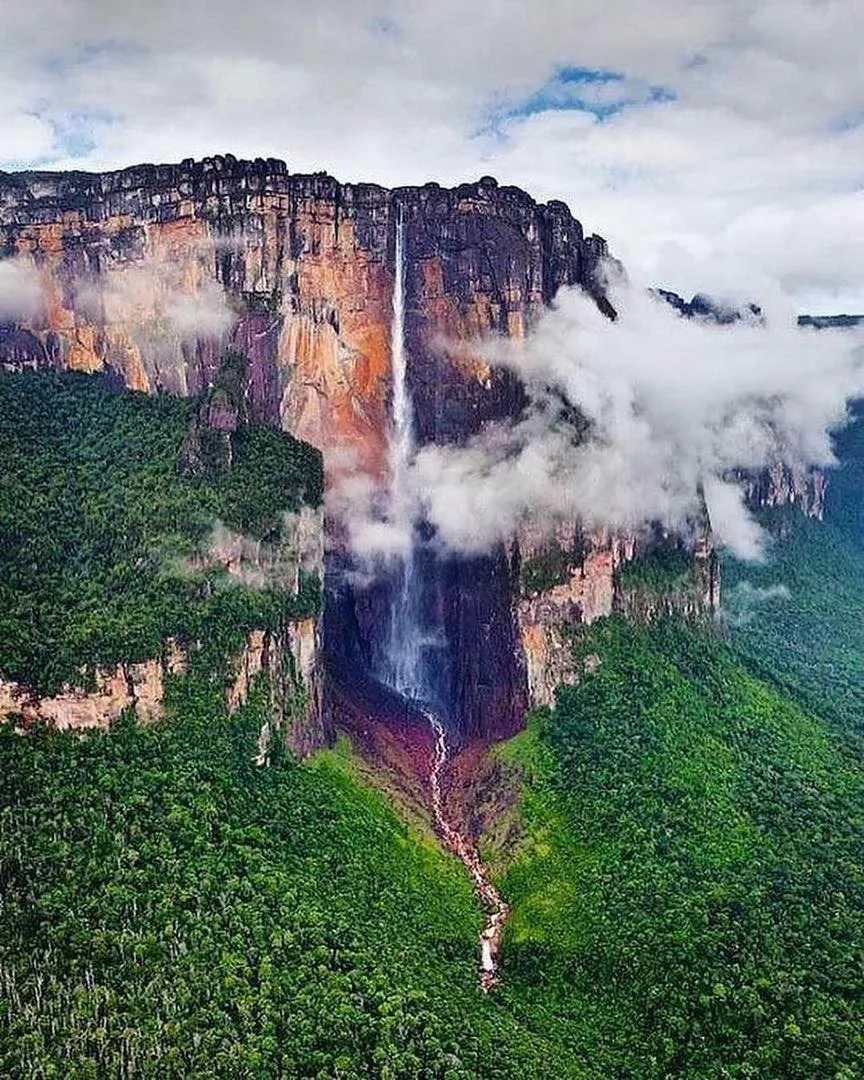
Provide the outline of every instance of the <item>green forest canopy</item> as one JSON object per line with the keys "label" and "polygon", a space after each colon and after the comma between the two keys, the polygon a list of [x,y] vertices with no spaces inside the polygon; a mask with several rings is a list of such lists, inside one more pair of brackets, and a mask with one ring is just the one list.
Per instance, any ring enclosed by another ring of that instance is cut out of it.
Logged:
{"label": "green forest canopy", "polygon": [[0,375],[0,461],[0,673],[50,694],[82,680],[81,668],[156,657],[168,635],[189,641],[236,627],[268,626],[286,607],[285,597],[239,589],[225,590],[217,573],[193,576],[183,569],[184,559],[202,547],[217,519],[251,536],[274,535],[285,512],[320,503],[323,481],[320,453],[279,430],[245,425],[234,434],[232,467],[185,475],[180,467],[181,453],[196,425],[199,402],[111,390],[97,377],[65,373]]}
{"label": "green forest canopy", "polygon": [[[851,1080],[862,1073],[862,770],[852,725],[857,669],[821,649],[822,622],[799,622],[802,656],[809,638],[816,677],[808,683],[804,664],[782,667],[780,642],[791,631],[768,620],[758,638],[727,644],[671,621],[637,629],[613,618],[586,631],[577,647],[602,662],[579,686],[560,689],[556,709],[535,713],[527,730],[496,751],[501,781],[521,788],[522,840],[500,863],[500,887],[514,911],[503,944],[502,985],[487,998],[476,989],[476,936],[482,920],[463,870],[359,783],[345,753],[330,750],[305,767],[279,755],[267,770],[251,764],[269,698],[263,681],[236,715],[227,716],[219,675],[225,648],[195,653],[186,676],[168,679],[167,721],[144,728],[126,720],[108,732],[76,736],[38,729],[25,738],[0,728],[0,1074],[16,1077],[442,1077],[818,1080]],[[111,395],[93,380],[52,376],[30,389],[38,421],[10,434],[7,410],[0,424],[5,454],[30,446],[32,462],[15,462],[1,498],[21,524],[4,556],[18,599],[34,590],[54,617],[28,621],[17,608],[19,652],[46,681],[61,669],[38,667],[60,647],[69,669],[97,639],[78,634],[79,619],[110,627],[104,640],[133,655],[136,646],[106,619],[128,609],[154,636],[183,617],[163,588],[130,571],[119,539],[128,528],[141,558],[154,545],[196,543],[214,515],[247,528],[271,528],[283,497],[257,494],[272,481],[255,453],[241,488],[245,518],[224,492],[227,476],[180,477],[175,466],[194,406],[169,399]],[[266,600],[242,590],[215,590],[199,610],[215,639],[268,612],[245,607]],[[832,562],[838,595],[862,567],[854,543]],[[314,499],[314,468],[303,452],[297,482]],[[0,380],[4,409],[29,380]],[[854,607],[832,625],[834,637],[853,634]],[[837,691],[818,693],[819,672],[835,671]],[[25,557],[45,543],[45,573]],[[60,531],[42,541],[37,521],[55,522]],[[30,516],[27,490],[42,512]]]}

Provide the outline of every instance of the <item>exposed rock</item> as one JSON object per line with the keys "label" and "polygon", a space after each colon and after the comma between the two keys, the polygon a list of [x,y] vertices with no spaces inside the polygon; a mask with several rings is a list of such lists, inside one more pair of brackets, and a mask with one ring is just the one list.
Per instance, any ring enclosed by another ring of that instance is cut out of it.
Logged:
{"label": "exposed rock", "polygon": [[689,302],[672,291],[661,289],[654,289],[653,294],[665,301],[687,318],[696,318],[722,325],[726,325],[745,320],[764,322],[762,308],[753,302],[738,307],[722,300],[702,294],[695,294]]}
{"label": "exposed rock", "polygon": [[735,472],[735,478],[744,488],[746,505],[753,510],[786,506],[795,506],[807,516],[821,521],[824,515],[825,497],[828,482],[825,472],[819,468],[802,469],[776,463],[764,472],[756,473]]}
{"label": "exposed rock", "polygon": [[[602,291],[609,255],[603,238],[588,236],[563,203],[537,204],[529,195],[488,178],[449,190],[433,185],[389,191],[371,184],[341,185],[325,174],[291,176],[281,161],[239,162],[227,156],[166,166],[143,166],[105,174],[26,173],[0,176],[0,241],[4,253],[34,265],[42,279],[46,310],[18,327],[0,362],[107,372],[131,387],[187,394],[210,390],[202,423],[229,439],[241,403],[247,418],[278,424],[322,449],[331,481],[350,454],[353,466],[381,476],[385,468],[391,378],[389,337],[394,283],[393,256],[397,214],[404,220],[407,378],[415,406],[417,442],[462,443],[490,420],[517,416],[525,404],[524,390],[512,373],[489,366],[481,345],[485,333],[522,337],[562,285],[579,285],[611,316],[615,316]],[[441,680],[451,722],[466,734],[505,733],[519,726],[528,700],[528,680],[518,617],[513,605],[517,566],[502,549],[486,559],[426,558],[424,603],[447,635]],[[374,653],[386,628],[387,587],[362,596],[344,580],[327,616],[340,620],[335,637],[356,636],[356,645],[339,645],[360,660]],[[246,359],[242,398],[219,396],[221,360],[232,350]],[[194,438],[184,452],[183,465],[194,473],[202,461]]]}
{"label": "exposed rock", "polygon": [[151,722],[163,716],[164,675],[181,673],[185,666],[187,656],[175,643],[169,642],[162,658],[134,664],[122,664],[110,669],[99,669],[95,675],[95,689],[91,692],[70,688],[55,696],[44,698],[17,683],[0,681],[0,718],[17,717],[25,728],[40,721],[63,730],[94,728],[107,729],[127,709],[133,709],[141,722]]}
{"label": "exposed rock", "polygon": [[[233,663],[234,675],[226,689],[226,705],[232,713],[245,701],[257,675],[263,673],[270,678],[272,711],[265,725],[266,737],[258,744],[264,760],[268,755],[273,734],[279,732],[288,747],[299,756],[306,756],[329,741],[324,725],[321,690],[319,619],[313,618],[287,623],[284,632],[276,635],[260,630],[251,631],[244,646]],[[0,720],[15,719],[23,729],[41,721],[62,730],[108,729],[125,710],[133,710],[138,720],[147,724],[163,718],[165,675],[184,673],[189,652],[170,641],[161,659],[97,670],[93,691],[66,688],[61,694],[46,698],[14,682],[0,681]]]}
{"label": "exposed rock", "polygon": [[824,315],[820,316],[808,315],[800,315],[797,321],[799,326],[820,329],[852,329],[864,325],[864,314],[840,314],[838,315]]}
{"label": "exposed rock", "polygon": [[371,184],[341,185],[325,174],[293,176],[276,160],[236,161],[231,155],[175,165],[143,166],[102,174],[32,172],[0,175],[0,244],[4,253],[33,263],[42,277],[46,311],[0,341],[0,359],[11,365],[56,366],[88,371],[111,370],[130,387],[192,394],[213,384],[221,354],[229,345],[249,358],[248,402],[252,417],[278,423],[327,452],[347,445],[371,470],[382,466],[390,375],[389,350],[394,214],[398,206],[406,216],[410,297],[411,379],[419,393],[418,428],[422,438],[462,438],[486,418],[519,404],[520,396],[512,378],[438,349],[442,335],[463,341],[489,329],[519,335],[561,284],[580,284],[600,296],[598,264],[607,254],[603,240],[587,237],[562,203],[540,206],[520,190],[483,180],[448,190],[433,185],[389,191]]}
{"label": "exposed rock", "polygon": [[[556,685],[577,682],[579,674],[574,664],[572,645],[572,629],[611,614],[615,605],[616,569],[634,555],[635,537],[599,531],[578,537],[560,535],[551,541],[542,540],[523,529],[519,542],[523,568],[523,588],[517,606],[521,645],[526,659],[528,687],[532,704],[552,704]],[[562,568],[559,580],[538,579],[536,588],[526,588],[524,567],[543,558]],[[554,557],[561,554],[576,554],[576,558],[562,561]]]}
{"label": "exposed rock", "polygon": [[297,757],[304,758],[330,741],[325,725],[321,696],[322,674],[320,667],[320,644],[319,621],[316,617],[285,624],[283,632],[276,634],[258,630],[250,633],[245,647],[235,665],[236,674],[226,693],[227,708],[232,712],[245,702],[257,676],[262,674],[268,677],[271,708],[259,734],[256,762],[264,766],[271,759],[274,738],[281,738]]}

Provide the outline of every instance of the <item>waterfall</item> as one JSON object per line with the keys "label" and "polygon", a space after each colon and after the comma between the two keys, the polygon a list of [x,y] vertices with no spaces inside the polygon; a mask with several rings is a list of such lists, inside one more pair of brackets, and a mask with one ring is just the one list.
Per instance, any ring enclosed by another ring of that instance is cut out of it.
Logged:
{"label": "waterfall", "polygon": [[406,698],[417,700],[423,697],[423,681],[421,667],[422,635],[420,607],[421,603],[413,541],[413,512],[408,484],[408,472],[414,452],[413,406],[407,382],[407,367],[405,345],[405,287],[404,218],[401,207],[397,211],[395,242],[395,268],[391,326],[392,401],[389,443],[390,487],[389,510],[390,521],[412,534],[408,551],[398,562],[395,575],[395,587],[387,643],[387,682]]}
{"label": "waterfall", "polygon": [[440,644],[424,625],[422,592],[415,549],[415,519],[408,478],[415,447],[414,438],[413,405],[407,381],[407,359],[405,347],[405,229],[401,206],[396,217],[391,337],[392,393],[389,451],[390,481],[388,519],[410,535],[408,549],[395,566],[386,648],[384,681],[402,696],[420,705],[429,723],[433,741],[432,761],[428,779],[432,813],[436,827],[444,844],[464,863],[486,914],[485,926],[479,936],[480,954],[480,985],[486,992],[496,985],[501,934],[510,910],[496,888],[471,841],[464,836],[448,816],[442,786],[450,750],[442,720],[427,709],[435,695],[423,660],[435,662]]}

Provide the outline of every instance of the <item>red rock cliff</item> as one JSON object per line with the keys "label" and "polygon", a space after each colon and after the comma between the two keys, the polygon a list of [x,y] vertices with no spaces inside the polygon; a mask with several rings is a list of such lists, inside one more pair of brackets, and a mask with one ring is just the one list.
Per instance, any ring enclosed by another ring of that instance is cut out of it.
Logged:
{"label": "red rock cliff", "polygon": [[[239,162],[228,156],[177,165],[145,166],[105,174],[33,173],[0,176],[0,253],[15,260],[23,280],[39,283],[42,301],[24,316],[0,328],[0,362],[8,367],[45,366],[105,372],[130,387],[192,394],[209,386],[228,347],[248,356],[247,408],[252,418],[278,424],[322,449],[331,477],[350,450],[355,464],[374,474],[384,469],[390,382],[389,338],[394,280],[393,253],[397,212],[405,222],[406,351],[419,441],[460,442],[487,420],[517,414],[525,400],[515,377],[467,354],[463,344],[490,330],[521,337],[561,285],[582,285],[610,315],[597,272],[607,247],[600,237],[588,237],[563,203],[536,204],[526,193],[488,178],[447,191],[435,184],[389,191],[371,184],[342,185],[327,175],[293,176],[280,161]],[[516,610],[515,563],[503,549],[485,559],[432,561],[426,603],[434,606],[448,642],[441,675],[456,724],[467,734],[502,732],[519,726],[528,698],[525,630]],[[341,584],[330,605],[329,651],[359,665],[374,651],[386,595],[359,596]]]}

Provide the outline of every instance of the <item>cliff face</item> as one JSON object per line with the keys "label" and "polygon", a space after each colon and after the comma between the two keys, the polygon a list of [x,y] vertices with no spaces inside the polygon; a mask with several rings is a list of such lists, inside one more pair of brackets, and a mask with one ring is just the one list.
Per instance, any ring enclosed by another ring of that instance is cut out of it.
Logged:
{"label": "cliff face", "polygon": [[248,402],[253,418],[276,423],[327,452],[346,445],[372,470],[382,465],[390,375],[389,340],[396,213],[404,214],[407,236],[410,369],[421,439],[462,438],[484,419],[518,405],[519,393],[512,380],[482,363],[452,357],[436,344],[442,336],[465,340],[488,328],[519,335],[561,284],[581,283],[599,295],[598,265],[606,246],[598,237],[583,238],[581,227],[561,202],[540,206],[518,189],[498,187],[490,178],[447,191],[434,184],[390,191],[371,184],[342,185],[327,175],[294,176],[277,160],[242,162],[227,156],[176,165],[143,166],[106,174],[32,173],[0,175],[0,253],[39,279],[44,303],[0,330],[0,362],[9,367],[42,366],[109,372],[132,388],[194,393],[213,382],[221,352],[230,345],[249,356]]}
{"label": "cliff face", "polygon": [[552,539],[523,528],[519,537],[520,573],[517,609],[521,646],[526,660],[529,695],[532,704],[551,705],[557,685],[578,681],[583,671],[574,658],[573,639],[581,627],[617,612],[636,622],[647,622],[666,613],[700,621],[710,618],[720,603],[719,568],[707,524],[703,524],[695,543],[686,551],[672,546],[675,539],[647,527],[637,532],[581,531],[578,527],[562,530]]}
{"label": "cliff face", "polygon": [[141,722],[153,722],[163,715],[164,682],[166,675],[181,673],[186,665],[186,654],[174,643],[168,642],[162,658],[97,670],[95,677],[95,687],[91,692],[70,688],[52,698],[41,697],[19,684],[0,680],[0,720],[16,716],[24,727],[40,722],[46,723],[63,730],[77,730],[91,728],[108,728],[126,709],[133,709]]}
{"label": "cliff face", "polygon": [[[171,166],[145,166],[102,175],[34,173],[0,176],[0,252],[38,286],[44,302],[0,328],[0,363],[8,368],[55,367],[102,372],[132,388],[190,394],[211,387],[229,348],[247,357],[244,406],[249,418],[279,425],[322,449],[331,480],[350,456],[351,466],[381,477],[385,469],[391,378],[390,343],[396,221],[404,221],[407,374],[418,442],[462,442],[489,420],[518,415],[525,402],[522,388],[511,374],[491,367],[470,344],[486,331],[521,337],[561,285],[581,285],[613,317],[602,290],[601,261],[608,255],[603,239],[587,236],[562,202],[537,205],[526,193],[488,178],[447,191],[435,184],[389,191],[371,184],[341,185],[327,175],[292,176],[279,161],[238,162],[229,156]],[[621,553],[612,538],[596,537],[590,554],[561,593],[517,602],[519,564],[531,556],[531,547],[469,560],[426,553],[422,604],[443,632],[439,697],[450,722],[466,735],[501,734],[519,727],[527,702],[548,692],[565,649],[549,626],[574,613],[587,620],[611,610],[612,571]],[[325,637],[334,670],[369,669],[386,631],[387,581],[365,590],[341,573],[346,559],[333,538]]]}
{"label": "cliff face", "polygon": [[[266,761],[277,733],[283,736],[288,747],[300,757],[327,743],[321,701],[320,632],[316,618],[287,624],[282,634],[253,630],[232,663],[233,674],[225,693],[226,706],[234,712],[246,699],[255,676],[262,672],[270,678],[273,715],[264,727],[259,745],[262,764]],[[23,729],[37,723],[46,723],[61,730],[107,729],[127,710],[133,710],[140,722],[152,723],[164,717],[165,680],[168,675],[183,675],[190,653],[175,642],[167,642],[162,658],[96,670],[94,690],[67,689],[54,697],[42,697],[17,683],[0,680],[0,721],[14,718]]]}
{"label": "cliff face", "polygon": [[824,516],[826,490],[828,481],[825,472],[819,469],[795,469],[782,464],[777,464],[762,473],[738,473],[735,479],[742,485],[748,507],[754,510],[787,506],[794,506],[807,516],[821,521]]}

